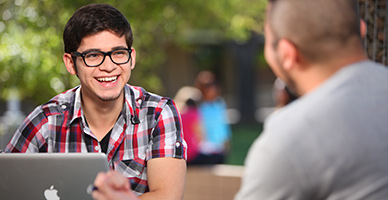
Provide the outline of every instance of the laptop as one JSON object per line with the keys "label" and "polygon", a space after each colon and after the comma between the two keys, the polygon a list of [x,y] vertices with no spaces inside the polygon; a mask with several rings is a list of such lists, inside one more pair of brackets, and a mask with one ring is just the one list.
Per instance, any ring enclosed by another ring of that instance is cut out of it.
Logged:
{"label": "laptop", "polygon": [[0,198],[10,200],[36,199],[47,200],[58,200],[93,199],[87,191],[93,183],[98,173],[102,171],[109,171],[106,154],[100,153],[40,153],[32,154],[10,153],[8,154],[0,153]]}

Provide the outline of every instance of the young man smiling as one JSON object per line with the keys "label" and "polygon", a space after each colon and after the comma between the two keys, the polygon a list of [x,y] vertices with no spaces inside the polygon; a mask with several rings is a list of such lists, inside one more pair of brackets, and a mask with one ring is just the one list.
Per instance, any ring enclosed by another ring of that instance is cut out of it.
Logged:
{"label": "young man smiling", "polygon": [[134,69],[136,61],[136,51],[132,46],[133,38],[130,25],[124,16],[116,9],[109,5],[103,4],[91,4],[81,8],[76,11],[66,25],[63,36],[65,49],[63,60],[69,73],[78,77],[81,85],[54,97],[48,102],[38,107],[25,119],[6,148],[4,152],[62,152],[102,152],[106,153],[111,166],[130,180],[131,193],[141,198],[164,199],[182,199],[185,181],[186,163],[186,144],[183,139],[180,116],[172,100],[147,92],[143,88],[128,85],[132,69]]}

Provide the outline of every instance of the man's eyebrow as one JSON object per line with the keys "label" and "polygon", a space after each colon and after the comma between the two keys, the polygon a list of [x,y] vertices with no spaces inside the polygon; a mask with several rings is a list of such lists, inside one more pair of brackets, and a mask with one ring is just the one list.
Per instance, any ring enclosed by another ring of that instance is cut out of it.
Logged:
{"label": "man's eyebrow", "polygon": [[130,49],[126,46],[115,46],[117,47],[112,47],[111,50],[124,49]]}
{"label": "man's eyebrow", "polygon": [[91,49],[87,49],[82,52],[82,53],[94,51],[100,51],[100,49],[92,48]]}
{"label": "man's eyebrow", "polygon": [[[103,51],[101,49],[95,48],[89,48],[91,49],[87,49],[82,52],[82,53],[94,51]],[[112,47],[111,50],[126,49],[128,49],[128,47],[124,46],[115,46],[117,47]]]}

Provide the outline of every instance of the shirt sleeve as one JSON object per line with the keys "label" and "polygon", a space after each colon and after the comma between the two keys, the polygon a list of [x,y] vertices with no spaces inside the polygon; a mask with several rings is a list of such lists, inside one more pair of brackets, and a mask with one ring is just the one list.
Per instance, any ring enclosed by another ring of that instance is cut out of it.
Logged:
{"label": "shirt sleeve", "polygon": [[261,138],[257,138],[251,147],[245,162],[245,170],[241,187],[234,200],[255,200],[259,199],[274,200],[286,199],[291,200],[299,200],[304,199],[299,179],[300,177],[297,170],[294,165],[289,162],[289,158],[287,152],[282,152],[277,149],[273,149],[270,141],[261,141]]}
{"label": "shirt sleeve", "polygon": [[147,160],[152,158],[169,157],[177,158],[182,159],[187,159],[187,145],[183,138],[183,131],[181,123],[181,117],[174,103],[171,99],[167,98],[163,98],[164,103],[160,107],[156,108],[155,112],[157,119],[155,127],[152,132],[150,146],[147,153]]}
{"label": "shirt sleeve", "polygon": [[37,107],[34,111],[30,113],[16,131],[11,140],[5,148],[4,152],[9,153],[35,153],[40,152],[43,148],[47,147],[44,139],[41,133],[45,131],[46,127],[47,119],[41,107]]}

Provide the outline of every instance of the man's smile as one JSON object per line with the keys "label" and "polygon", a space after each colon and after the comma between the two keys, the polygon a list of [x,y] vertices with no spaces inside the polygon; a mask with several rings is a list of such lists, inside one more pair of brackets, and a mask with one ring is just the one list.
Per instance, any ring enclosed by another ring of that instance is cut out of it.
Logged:
{"label": "man's smile", "polygon": [[95,78],[100,82],[113,82],[117,80],[118,76],[112,76],[110,77],[103,77]]}

